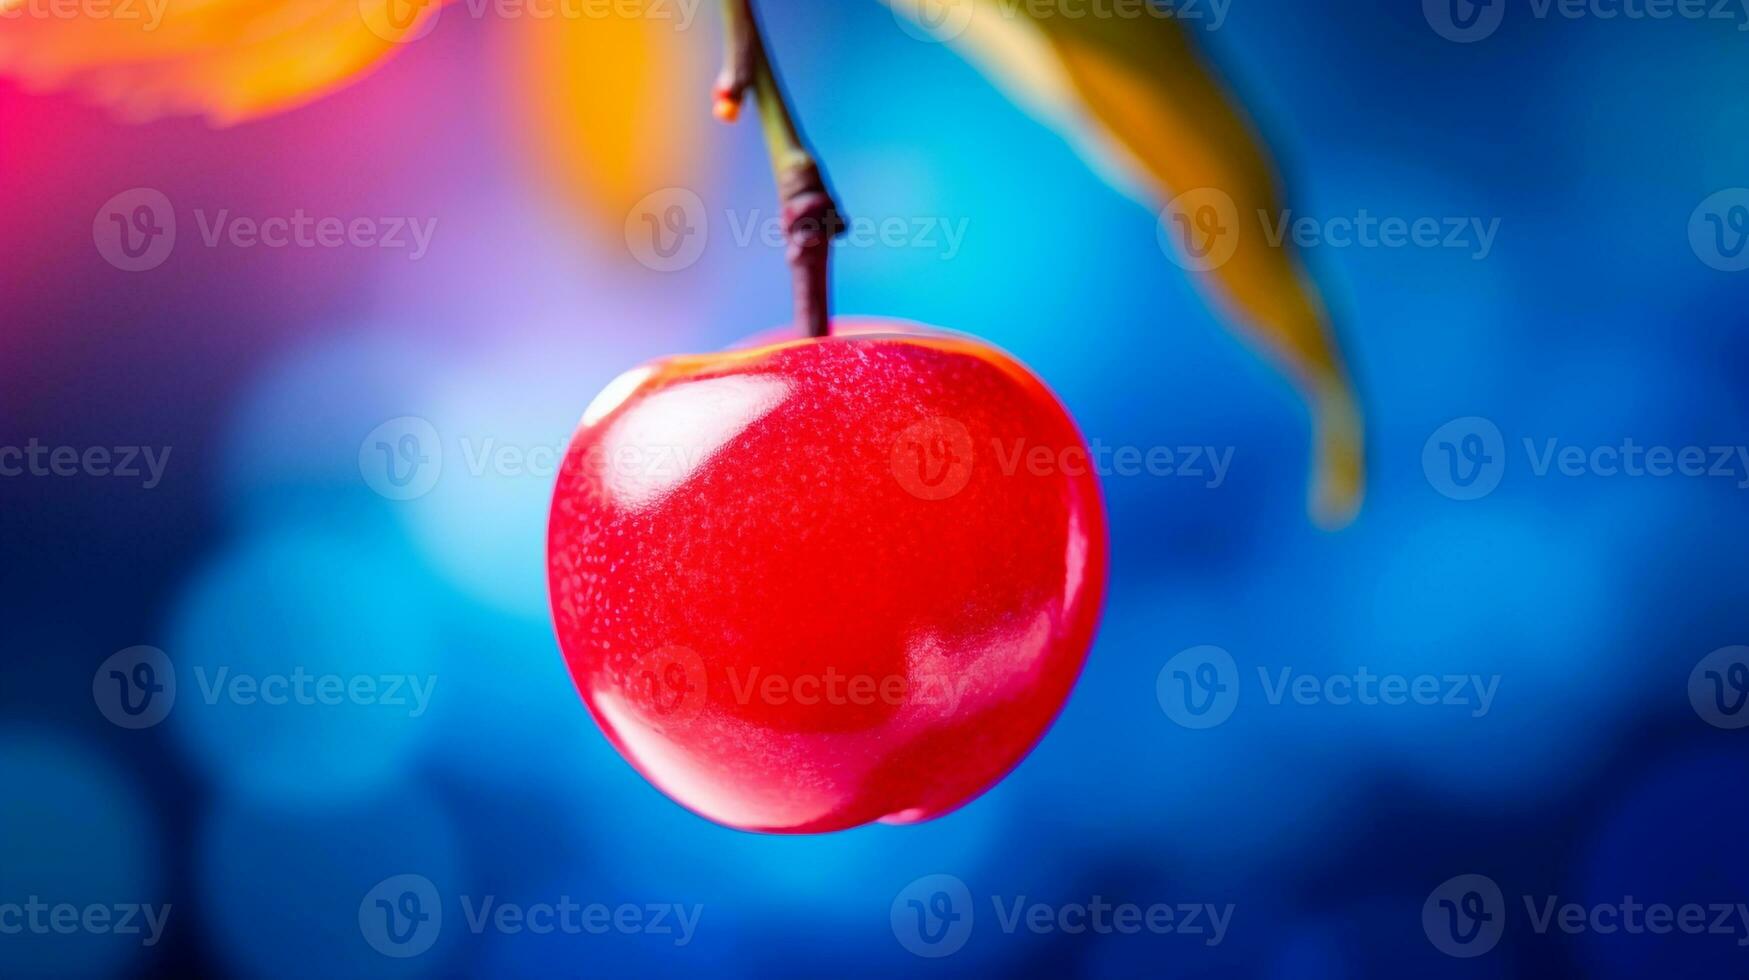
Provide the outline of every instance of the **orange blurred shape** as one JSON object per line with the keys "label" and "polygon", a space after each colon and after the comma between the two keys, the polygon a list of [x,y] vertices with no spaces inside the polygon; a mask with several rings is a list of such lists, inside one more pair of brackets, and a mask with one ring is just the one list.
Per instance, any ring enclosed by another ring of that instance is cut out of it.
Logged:
{"label": "orange blurred shape", "polygon": [[703,192],[704,162],[699,158],[702,135],[711,122],[714,63],[719,55],[709,34],[674,17],[609,15],[625,5],[606,5],[596,14],[517,22],[501,35],[500,54],[512,81],[507,95],[518,120],[512,131],[526,143],[528,163],[551,192],[566,202],[605,238],[617,241],[632,210],[653,193],[678,186]]}
{"label": "orange blurred shape", "polygon": [[216,123],[227,124],[304,105],[356,79],[396,51],[430,32],[447,0],[31,0],[0,0],[0,74],[19,79],[29,90],[75,90],[135,122],[168,115],[203,114]]}

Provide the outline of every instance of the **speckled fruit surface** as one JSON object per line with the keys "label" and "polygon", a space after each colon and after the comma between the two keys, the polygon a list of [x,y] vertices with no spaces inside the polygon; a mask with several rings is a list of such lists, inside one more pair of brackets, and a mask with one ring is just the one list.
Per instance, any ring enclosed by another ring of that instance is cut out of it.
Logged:
{"label": "speckled fruit surface", "polygon": [[986,344],[897,324],[840,323],[833,337],[654,362],[619,378],[591,404],[559,473],[549,528],[549,583],[558,638],[577,687],[604,732],[639,772],[681,804],[727,826],[770,832],[827,832],[875,821],[910,823],[950,812],[992,786],[1023,758],[1063,707],[1093,638],[1107,579],[1107,535],[1100,493],[1080,435],[1057,399],[1019,363]]}

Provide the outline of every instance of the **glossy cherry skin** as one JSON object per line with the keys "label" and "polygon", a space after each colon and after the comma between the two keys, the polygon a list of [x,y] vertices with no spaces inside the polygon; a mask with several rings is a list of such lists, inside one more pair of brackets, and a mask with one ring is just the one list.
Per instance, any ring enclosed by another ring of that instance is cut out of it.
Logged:
{"label": "glossy cherry skin", "polygon": [[654,362],[620,377],[590,407],[559,472],[549,529],[549,583],[557,634],[578,690],[608,738],[645,777],[687,808],[727,826],[766,832],[822,832],[879,821],[906,823],[938,817],[975,798],[1018,764],[1058,714],[1077,678],[1096,628],[1107,578],[1107,532],[1100,492],[1079,433],[1056,397],[1018,362],[985,344],[896,324],[839,324],[833,337]]}

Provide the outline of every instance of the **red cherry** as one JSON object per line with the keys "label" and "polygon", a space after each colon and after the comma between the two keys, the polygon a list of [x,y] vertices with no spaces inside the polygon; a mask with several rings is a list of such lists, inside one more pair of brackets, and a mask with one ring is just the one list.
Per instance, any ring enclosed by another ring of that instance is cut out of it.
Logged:
{"label": "red cherry", "polygon": [[896,324],[838,324],[835,336],[656,362],[620,377],[590,405],[559,474],[549,529],[549,580],[557,633],[577,688],[610,741],[649,780],[692,811],[729,826],[767,832],[829,832],[874,821],[905,823],[941,816],[979,795],[1017,765],[1057,715],[1080,671],[1097,623],[1107,576],[1107,536],[1101,495],[1081,437],[1056,397],[1017,361],[985,344]]}

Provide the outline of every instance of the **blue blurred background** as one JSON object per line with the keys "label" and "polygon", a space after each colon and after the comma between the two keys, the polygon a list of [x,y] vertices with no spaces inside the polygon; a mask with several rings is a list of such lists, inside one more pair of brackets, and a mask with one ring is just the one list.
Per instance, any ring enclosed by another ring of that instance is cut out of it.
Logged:
{"label": "blue blurred background", "polygon": [[[160,479],[47,474],[0,477],[0,842],[0,930],[8,902],[170,906],[159,941],[88,928],[0,933],[0,974],[772,976],[1005,975],[1342,977],[1744,974],[1749,916],[1721,932],[1536,928],[1530,907],[1749,902],[1749,737],[1728,709],[1749,589],[1744,462],[1722,477],[1537,473],[1533,446],[1737,447],[1747,441],[1749,280],[1692,230],[1709,198],[1729,228],[1749,181],[1749,18],[1539,17],[1514,4],[1491,37],[1453,44],[1422,6],[1243,0],[1193,30],[1256,115],[1290,175],[1296,215],[1499,222],[1491,248],[1316,246],[1306,252],[1332,302],[1371,416],[1373,484],[1358,522],[1331,535],[1306,520],[1307,418],[1288,384],[1227,331],[1158,243],[1155,214],[1106,186],[1059,137],[1023,114],[946,46],[921,41],[875,1],[766,0],[774,51],[849,214],[952,221],[964,243],[837,250],[839,309],[954,327],[1011,350],[1051,383],[1091,438],[1110,446],[1230,448],[1226,478],[1108,477],[1114,564],[1106,618],[1080,686],[1041,746],[998,788],[945,820],[804,838],[755,837],[711,825],[668,801],[619,759],[579,704],[549,631],[542,559],[552,453],[603,384],[641,359],[725,346],[790,316],[781,252],[716,228],[697,264],[668,274],[638,264],[618,223],[568,201],[515,132],[513,58],[487,18],[452,16],[368,78],[304,109],[227,129],[185,120],[126,126],[70,97],[0,89],[0,445],[167,451]],[[437,222],[428,250],[205,247],[194,212],[406,218]],[[692,116],[652,121],[692,133],[691,186],[714,214],[771,216],[774,197],[756,128],[713,125],[703,88]],[[218,674],[408,678],[431,685],[423,702],[272,706],[205,693]],[[149,273],[118,271],[93,245],[93,218],[116,194],[143,186],[175,202],[180,244]],[[1110,905],[1213,907],[1224,933],[1005,928],[1003,908],[1041,903],[1055,915],[1096,899]],[[1390,705],[1269,696],[1284,668],[1297,678],[1473,676],[1492,699]],[[645,925],[542,935],[467,919],[485,898],[525,909],[562,901],[639,909]],[[414,496],[372,468],[371,445],[425,421],[443,466]],[[1496,434],[1497,488],[1477,496],[1452,483],[1437,433],[1459,419],[1458,436]],[[375,898],[430,889],[443,916],[408,948],[371,925]],[[1188,717],[1169,660],[1231,664],[1220,723]],[[1479,955],[1437,925],[1470,897],[1465,874],[1498,886]],[[108,670],[177,685],[161,724],[119,707]],[[943,895],[970,928],[943,941],[905,916]],[[719,52],[714,6],[683,39],[707,76]],[[501,446],[521,465],[470,465]]]}

